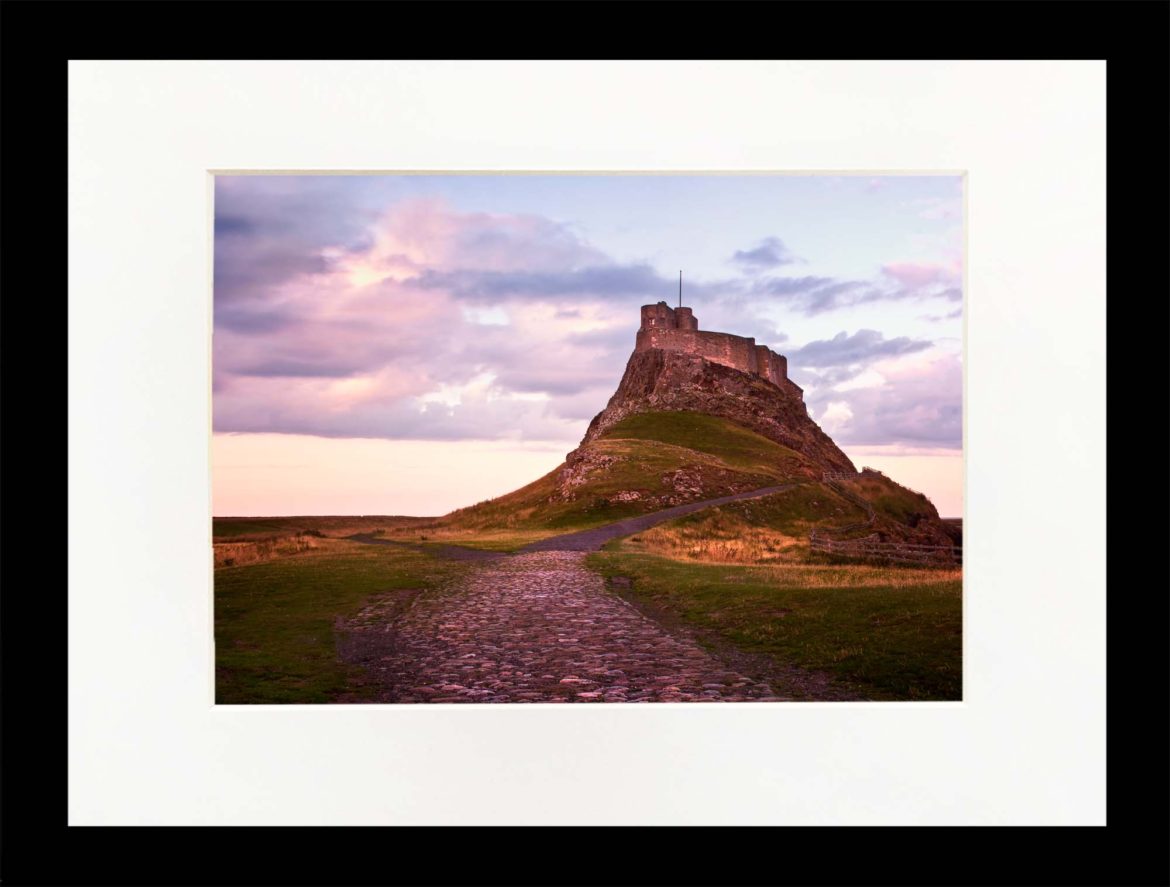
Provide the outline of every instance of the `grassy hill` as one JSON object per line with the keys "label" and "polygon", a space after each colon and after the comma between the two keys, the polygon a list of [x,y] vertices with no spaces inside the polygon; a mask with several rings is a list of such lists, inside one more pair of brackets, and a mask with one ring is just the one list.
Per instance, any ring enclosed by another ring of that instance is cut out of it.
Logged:
{"label": "grassy hill", "polygon": [[711,498],[817,476],[818,468],[798,453],[726,419],[698,413],[680,412],[652,412],[632,415],[608,430],[603,436],[572,452],[563,466],[513,493],[453,512],[437,522],[438,526],[469,529],[545,529],[563,531],[593,526],[690,501]]}
{"label": "grassy hill", "polygon": [[938,520],[939,516],[935,507],[925,495],[901,486],[883,474],[871,469],[866,469],[853,478],[842,482],[846,488],[868,501],[878,514],[910,527],[915,527],[924,520]]}
{"label": "grassy hill", "polygon": [[[218,563],[244,563],[286,553],[317,547],[314,537],[373,532],[406,541],[429,543],[451,542],[507,550],[547,536],[595,526],[681,504],[795,481],[802,486],[767,498],[707,509],[662,525],[625,544],[626,549],[708,561],[763,563],[805,556],[809,530],[856,525],[867,517],[856,501],[821,482],[823,467],[800,453],[726,418],[686,410],[633,413],[569,454],[562,466],[520,489],[437,518],[384,517],[216,518],[214,530]],[[878,517],[876,521],[853,535],[877,532],[884,538],[905,538],[943,526],[930,500],[869,469],[842,484],[846,491],[869,502]]]}

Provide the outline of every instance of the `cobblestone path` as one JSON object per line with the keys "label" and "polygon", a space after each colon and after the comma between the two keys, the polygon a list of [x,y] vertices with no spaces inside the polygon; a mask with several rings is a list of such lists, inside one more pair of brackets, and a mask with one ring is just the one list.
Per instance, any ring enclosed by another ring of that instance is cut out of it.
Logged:
{"label": "cobblestone path", "polygon": [[606,589],[602,578],[584,567],[584,551],[538,551],[477,563],[447,587],[417,596],[407,609],[390,622],[380,621],[375,610],[353,622],[354,633],[380,642],[355,646],[368,652],[362,659],[385,688],[382,701],[443,703],[756,701],[780,699],[770,687],[730,670],[692,641],[676,638]]}

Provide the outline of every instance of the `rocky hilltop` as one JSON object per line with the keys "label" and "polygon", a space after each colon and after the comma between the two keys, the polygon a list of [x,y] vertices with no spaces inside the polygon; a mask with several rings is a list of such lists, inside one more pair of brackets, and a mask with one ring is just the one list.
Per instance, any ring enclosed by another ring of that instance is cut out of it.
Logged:
{"label": "rocky hilltop", "polygon": [[592,420],[579,448],[568,455],[570,465],[590,443],[601,438],[629,416],[641,413],[664,411],[687,411],[727,419],[804,456],[812,466],[826,471],[855,473],[855,466],[808,414],[803,401],[764,378],[682,352],[649,349],[632,352],[619,386],[604,410]]}

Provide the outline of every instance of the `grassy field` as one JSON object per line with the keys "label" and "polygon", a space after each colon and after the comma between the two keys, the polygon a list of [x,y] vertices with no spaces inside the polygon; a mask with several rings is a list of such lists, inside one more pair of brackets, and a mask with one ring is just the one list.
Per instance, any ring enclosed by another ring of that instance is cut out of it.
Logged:
{"label": "grassy field", "polygon": [[[620,593],[679,620],[715,646],[827,673],[871,699],[952,700],[961,699],[961,573],[957,570],[813,564],[802,558],[770,560],[771,552],[757,565],[710,562],[711,546],[733,543],[746,522],[762,515],[728,513],[726,507],[676,521],[683,530],[666,525],[617,542],[589,559],[589,566],[606,576],[626,576],[634,581]],[[216,700],[220,703],[320,703],[361,700],[373,692],[363,683],[361,670],[338,659],[334,628],[339,617],[351,617],[369,603],[408,589],[430,589],[469,566],[434,558],[424,550],[394,546],[373,546],[325,537],[309,537],[313,547],[259,563],[215,569]],[[810,487],[754,503],[774,523],[792,531],[807,510],[821,506],[820,492]],[[646,536],[661,531],[683,546],[658,545],[675,556],[647,553]],[[698,561],[684,532],[692,520],[705,550]],[[501,536],[478,540],[478,547],[511,547],[517,539]],[[750,539],[729,553],[731,561],[751,556]]]}
{"label": "grassy field", "polygon": [[608,577],[623,576],[634,580],[624,594],[677,616],[701,638],[806,668],[827,672],[864,692],[869,698],[883,700],[961,700],[961,574],[957,571],[857,566],[793,565],[762,567],[687,563],[658,556],[608,550],[589,556],[589,565]]}
{"label": "grassy field", "polygon": [[215,541],[236,541],[269,539],[309,533],[333,537],[343,537],[354,533],[412,528],[434,524],[435,517],[374,516],[304,516],[282,517],[214,517],[212,529],[213,537]]}
{"label": "grassy field", "polygon": [[216,703],[322,703],[335,701],[343,694],[360,696],[364,687],[354,680],[361,671],[337,659],[333,630],[336,617],[354,615],[373,596],[401,589],[428,588],[461,567],[406,548],[364,545],[337,540],[323,540],[316,549],[262,563],[218,568],[215,576]]}
{"label": "grassy field", "polygon": [[[609,576],[622,575],[634,580],[625,594],[684,623],[708,641],[755,656],[829,673],[873,699],[961,699],[961,573],[957,570],[816,563],[807,543],[810,529],[860,525],[866,511],[819,480],[822,473],[799,454],[734,423],[699,413],[663,412],[631,415],[585,448],[570,486],[555,471],[512,493],[441,517],[364,516],[216,518],[214,522],[217,701],[224,703],[317,703],[361,698],[361,670],[338,660],[333,625],[373,600],[406,589],[429,589],[468,565],[437,558],[439,546],[453,544],[507,552],[551,535],[595,526],[665,507],[670,497],[707,498],[794,481],[802,485],[784,493],[699,511],[614,543],[589,559],[592,567]],[[929,528],[936,514],[927,499],[869,470],[846,483],[877,510],[877,522],[855,531],[862,534],[918,525]],[[361,545],[342,538],[368,532],[412,547]],[[961,540],[961,525],[946,525]]]}

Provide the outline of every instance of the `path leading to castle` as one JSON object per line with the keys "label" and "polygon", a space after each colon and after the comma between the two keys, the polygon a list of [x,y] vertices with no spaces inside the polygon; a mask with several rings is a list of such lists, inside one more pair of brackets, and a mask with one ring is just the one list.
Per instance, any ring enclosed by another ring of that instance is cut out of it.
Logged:
{"label": "path leading to castle", "polygon": [[[376,603],[352,622],[347,648],[354,651],[349,658],[366,666],[381,689],[381,701],[399,703],[433,703],[764,701],[787,700],[770,683],[757,681],[729,667],[690,638],[670,632],[605,587],[604,579],[584,566],[585,554],[614,538],[639,531],[682,514],[732,501],[759,497],[792,488],[793,483],[680,506],[593,529],[543,540],[513,555],[497,555],[451,546],[445,555],[474,561],[464,573],[444,586],[416,597],[405,610],[383,618]],[[365,542],[388,544],[373,537],[353,537]],[[803,686],[802,676],[792,675]]]}
{"label": "path leading to castle", "polygon": [[780,700],[771,687],[729,669],[691,640],[675,637],[605,588],[603,578],[584,567],[584,551],[539,551],[503,557],[471,566],[466,574],[448,586],[422,595],[387,628],[393,637],[366,663],[383,689],[381,701],[399,703],[514,702],[647,702]]}

